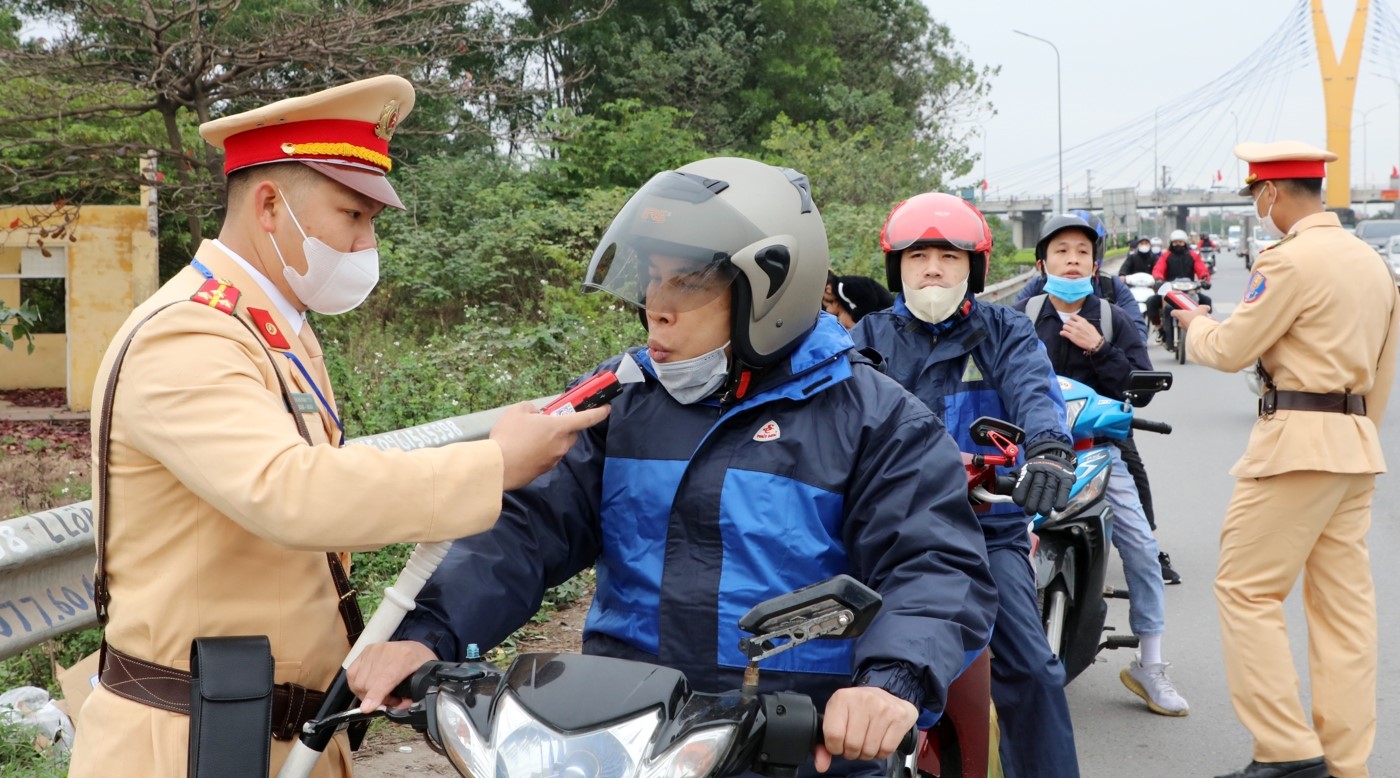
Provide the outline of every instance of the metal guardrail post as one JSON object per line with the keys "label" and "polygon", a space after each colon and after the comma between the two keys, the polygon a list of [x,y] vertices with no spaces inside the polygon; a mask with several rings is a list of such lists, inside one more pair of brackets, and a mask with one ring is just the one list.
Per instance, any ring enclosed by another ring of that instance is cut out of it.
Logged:
{"label": "metal guardrail post", "polygon": [[[92,502],[87,501],[0,522],[0,659],[7,658],[64,633],[97,625],[93,601],[93,575],[95,564],[95,533]],[[499,408],[347,441],[347,445],[362,445],[385,449],[409,450],[484,439],[504,409]],[[533,401],[541,406],[551,398]]]}

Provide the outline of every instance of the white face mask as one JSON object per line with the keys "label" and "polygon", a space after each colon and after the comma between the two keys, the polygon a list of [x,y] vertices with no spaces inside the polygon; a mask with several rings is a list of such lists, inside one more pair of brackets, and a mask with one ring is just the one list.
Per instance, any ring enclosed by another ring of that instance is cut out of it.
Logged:
{"label": "white face mask", "polygon": [[[1276,197],[1274,203],[1271,204],[1267,213],[1259,216],[1261,222],[1261,226],[1266,235],[1272,239],[1280,239],[1284,237],[1284,233],[1271,218],[1272,210],[1276,201]],[[1258,202],[1263,193],[1262,186],[1259,195],[1254,201],[1256,209],[1256,213],[1258,216]]]}
{"label": "white face mask", "polygon": [[692,404],[710,396],[722,386],[728,374],[729,361],[725,350],[731,345],[727,342],[716,349],[691,359],[662,363],[653,360],[652,364],[660,382],[674,400],[684,405]]}
{"label": "white face mask", "polygon": [[905,303],[913,315],[921,321],[934,324],[942,322],[953,315],[966,297],[968,281],[965,279],[957,285],[953,287],[930,286],[916,289],[904,288]]}
{"label": "white face mask", "polygon": [[1141,253],[1150,253],[1151,248],[1149,244],[1142,244],[1137,247],[1137,250]]}
{"label": "white face mask", "polygon": [[333,315],[349,311],[363,302],[376,285],[379,275],[379,261],[377,249],[373,248],[354,252],[339,252],[317,238],[307,236],[292,211],[286,195],[278,188],[295,226],[304,238],[303,249],[307,267],[306,275],[298,274],[287,265],[274,236],[269,232],[274,247],[284,267],[284,277],[292,290],[306,307],[318,313]]}

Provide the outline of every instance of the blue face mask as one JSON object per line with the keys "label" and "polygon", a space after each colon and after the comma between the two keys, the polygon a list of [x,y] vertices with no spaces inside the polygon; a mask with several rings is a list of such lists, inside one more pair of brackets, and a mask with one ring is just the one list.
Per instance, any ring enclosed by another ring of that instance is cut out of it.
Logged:
{"label": "blue face mask", "polygon": [[1044,290],[1049,294],[1068,302],[1073,303],[1085,298],[1093,293],[1092,279],[1087,277],[1073,279],[1047,274]]}

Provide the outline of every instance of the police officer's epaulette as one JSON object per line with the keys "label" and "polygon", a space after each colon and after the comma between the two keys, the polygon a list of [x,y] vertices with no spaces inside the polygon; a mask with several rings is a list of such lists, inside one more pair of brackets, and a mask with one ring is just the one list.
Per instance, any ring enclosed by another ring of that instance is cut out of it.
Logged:
{"label": "police officer's epaulette", "polygon": [[1275,243],[1262,249],[1260,253],[1263,253],[1271,250],[1293,239],[1298,233],[1296,232],[1290,232],[1290,233]]}
{"label": "police officer's epaulette", "polygon": [[217,279],[209,279],[190,297],[191,301],[202,304],[229,315],[233,315],[240,293],[238,289],[225,280]]}

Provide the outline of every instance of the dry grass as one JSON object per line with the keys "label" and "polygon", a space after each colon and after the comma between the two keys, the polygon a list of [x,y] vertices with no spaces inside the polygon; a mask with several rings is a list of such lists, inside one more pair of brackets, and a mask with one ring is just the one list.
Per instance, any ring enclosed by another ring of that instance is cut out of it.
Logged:
{"label": "dry grass", "polygon": [[0,519],[33,513],[88,499],[91,495],[89,445],[86,422],[7,422],[0,422]]}

